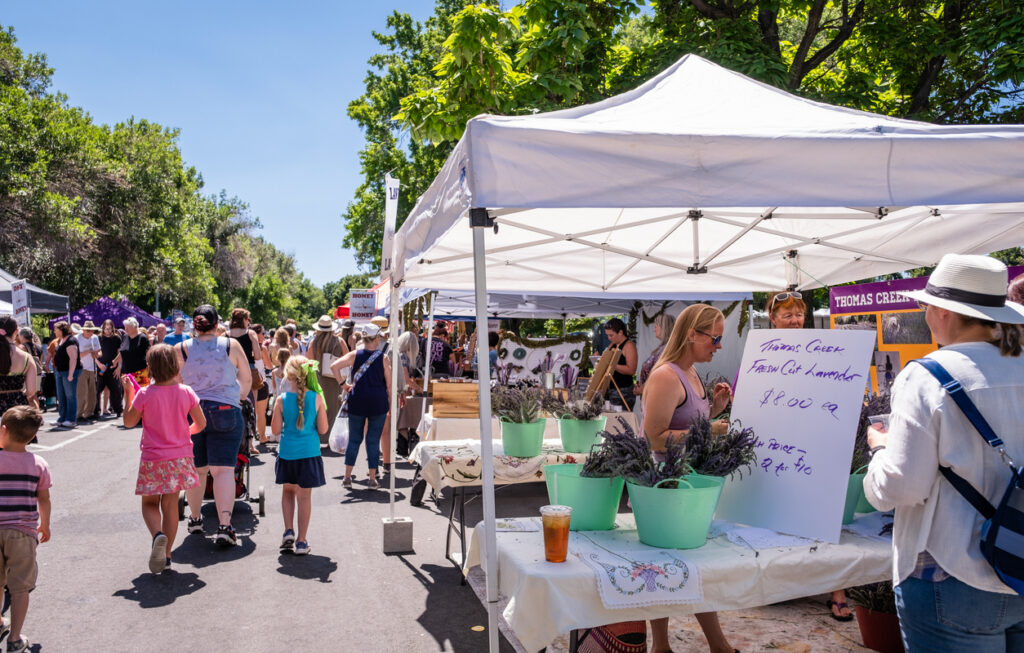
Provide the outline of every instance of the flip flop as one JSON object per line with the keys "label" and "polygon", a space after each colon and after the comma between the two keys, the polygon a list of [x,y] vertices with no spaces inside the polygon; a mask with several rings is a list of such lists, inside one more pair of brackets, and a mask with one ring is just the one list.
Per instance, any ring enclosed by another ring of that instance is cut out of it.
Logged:
{"label": "flip flop", "polygon": [[854,618],[852,611],[847,615],[837,615],[833,608],[835,608],[840,612],[844,609],[850,610],[847,602],[836,602],[830,599],[826,601],[825,606],[829,608],[831,618],[840,622],[848,622],[853,620]]}

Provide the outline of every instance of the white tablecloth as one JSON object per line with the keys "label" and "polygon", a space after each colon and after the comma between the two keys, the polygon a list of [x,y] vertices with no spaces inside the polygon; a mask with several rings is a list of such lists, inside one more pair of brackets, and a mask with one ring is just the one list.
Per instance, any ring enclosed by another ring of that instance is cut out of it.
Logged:
{"label": "white tablecloth", "polygon": [[[432,408],[424,412],[418,426],[417,431],[423,441],[459,440],[464,439],[480,439],[480,420],[476,418],[438,418],[433,416]],[[602,413],[608,420],[606,427],[611,430],[618,426],[617,417],[623,417],[632,429],[639,435],[635,414],[625,412],[620,413]],[[544,439],[555,439],[559,437],[557,420],[549,417],[546,421]],[[492,437],[498,437],[500,433],[498,419],[492,419]]]}
{"label": "white tablecloth", "polygon": [[[444,487],[477,486],[482,485],[480,456],[481,444],[480,439],[466,439],[432,442],[420,442],[410,454],[410,461],[420,466],[422,478],[438,492]],[[500,485],[544,481],[543,465],[584,463],[589,454],[564,452],[560,439],[543,440],[542,455],[530,458],[506,457],[500,440],[493,440],[493,459],[495,484]]]}
{"label": "white tablecloth", "polygon": [[[549,563],[544,560],[543,533],[537,532],[497,532],[498,557],[498,590],[510,600],[502,616],[527,651],[539,651],[560,635],[574,629],[632,620],[644,620],[710,611],[746,609],[892,578],[892,543],[865,538],[843,531],[839,544],[815,543],[806,546],[778,548],[757,551],[729,541],[724,535],[710,539],[704,547],[679,552],[700,569],[704,599],[698,603],[609,610],[601,602],[594,571],[571,554],[564,563]],[[479,524],[471,537],[464,571],[481,564],[481,541]],[[632,522],[632,515],[619,515],[618,523],[627,528]]]}

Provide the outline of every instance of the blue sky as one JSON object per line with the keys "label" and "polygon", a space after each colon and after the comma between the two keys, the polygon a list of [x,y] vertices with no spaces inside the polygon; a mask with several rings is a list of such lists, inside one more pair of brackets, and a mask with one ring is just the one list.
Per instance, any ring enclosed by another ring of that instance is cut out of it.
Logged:
{"label": "blue sky", "polygon": [[54,72],[53,88],[68,94],[70,104],[86,109],[96,122],[112,124],[133,116],[180,129],[179,144],[186,162],[202,172],[208,195],[224,191],[248,203],[263,225],[261,235],[296,258],[299,269],[318,285],[358,271],[351,252],[341,249],[344,225],[341,215],[360,181],[358,152],[363,142],[361,131],[346,115],[347,104],[362,93],[367,57],[380,50],[370,32],[385,30],[385,18],[395,9],[423,21],[433,13],[433,0],[390,0],[386,2],[342,2],[184,1],[164,3],[132,1],[31,0],[5,3],[0,23],[13,27],[22,51],[45,53]]}

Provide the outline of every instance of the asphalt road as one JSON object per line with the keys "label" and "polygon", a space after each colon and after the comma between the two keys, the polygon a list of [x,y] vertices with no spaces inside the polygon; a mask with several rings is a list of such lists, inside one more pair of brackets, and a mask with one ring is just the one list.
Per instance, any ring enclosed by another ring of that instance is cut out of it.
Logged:
{"label": "asphalt road", "polygon": [[[487,651],[486,613],[468,586],[459,585],[460,574],[444,557],[444,535],[447,511],[427,500],[422,508],[411,508],[407,499],[413,472],[408,466],[398,469],[396,515],[413,517],[415,554],[383,555],[381,518],[388,515],[387,492],[365,490],[365,459],[358,461],[355,489],[342,489],[343,459],[324,450],[328,485],[313,491],[313,509],[309,538],[312,551],[306,558],[278,552],[282,526],[279,488],[273,484],[273,454],[262,453],[251,467],[252,487],[265,486],[267,516],[258,518],[256,505],[237,501],[233,522],[240,535],[240,546],[225,550],[214,546],[210,526],[206,537],[186,534],[182,525],[173,549],[174,569],[155,576],[146,569],[151,539],[141,519],[139,498],[134,495],[141,429],[125,430],[116,422],[103,422],[69,431],[51,429],[52,410],[33,450],[46,459],[52,469],[52,540],[38,548],[39,576],[24,631],[39,651],[326,651],[476,652]],[[511,513],[528,512],[543,502],[543,488],[527,488]],[[212,502],[203,506],[208,525],[216,522]],[[478,510],[471,504],[466,522],[480,519]],[[502,652],[513,650],[502,641]]]}

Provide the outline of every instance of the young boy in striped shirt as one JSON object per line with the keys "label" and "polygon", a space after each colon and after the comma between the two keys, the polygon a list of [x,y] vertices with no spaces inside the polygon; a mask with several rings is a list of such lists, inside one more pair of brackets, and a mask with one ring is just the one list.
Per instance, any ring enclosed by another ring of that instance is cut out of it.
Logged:
{"label": "young boy in striped shirt", "polygon": [[31,645],[21,634],[29,603],[29,592],[34,589],[37,575],[36,545],[50,540],[50,497],[51,477],[48,465],[41,457],[26,451],[26,445],[33,440],[42,424],[42,414],[36,409],[25,406],[9,408],[0,418],[0,494],[0,585],[6,585],[11,595],[10,624],[0,622],[0,640],[7,636],[6,652],[17,653],[28,650]]}

